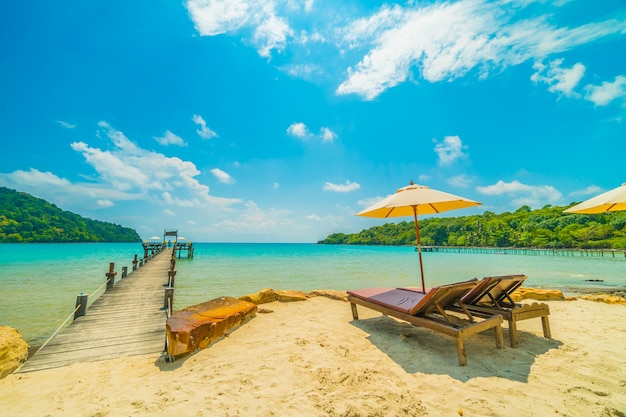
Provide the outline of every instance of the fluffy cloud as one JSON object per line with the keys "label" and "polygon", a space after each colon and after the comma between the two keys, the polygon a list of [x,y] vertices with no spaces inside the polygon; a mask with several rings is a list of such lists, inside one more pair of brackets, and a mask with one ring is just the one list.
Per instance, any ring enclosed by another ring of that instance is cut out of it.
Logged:
{"label": "fluffy cloud", "polygon": [[49,172],[44,172],[34,169],[27,171],[18,170],[7,174],[0,174],[0,184],[34,193],[55,202],[82,200],[84,205],[88,205],[85,200],[92,200],[94,205],[101,208],[112,207],[117,201],[128,200],[143,200],[158,204],[165,203],[172,206],[191,207],[227,207],[241,201],[237,199],[230,199],[213,196],[209,193],[209,187],[199,182],[197,178],[200,173],[194,163],[140,148],[130,140],[120,131],[113,129],[107,122],[100,122],[99,126],[103,128],[105,136],[109,138],[112,144],[111,149],[103,149],[91,146],[84,142],[73,142],[70,147],[84,157],[86,162],[92,167],[96,175],[82,175],[90,180],[79,182],[73,182]]}
{"label": "fluffy cloud", "polygon": [[332,142],[339,136],[328,127],[321,127],[318,135],[314,135],[304,123],[300,122],[297,122],[290,125],[286,130],[289,135],[301,139],[308,139],[316,137],[322,140],[322,142]]}
{"label": "fluffy cloud", "polygon": [[434,140],[436,144],[434,149],[439,158],[439,165],[450,165],[459,159],[468,156],[464,152],[468,147],[462,143],[460,137],[456,136],[446,136],[442,142],[438,142]]}
{"label": "fluffy cloud", "polygon": [[201,138],[206,139],[210,139],[214,137],[218,137],[218,134],[207,126],[205,121],[202,117],[198,115],[194,115],[192,118],[193,122],[200,126],[200,129],[196,130],[197,133]]}
{"label": "fluffy cloud", "polygon": [[326,182],[323,187],[323,190],[327,191],[342,192],[349,192],[354,191],[360,189],[360,184],[355,182],[347,181],[343,184],[337,184]]}
{"label": "fluffy cloud", "polygon": [[569,97],[577,97],[580,95],[574,91],[577,86],[584,75],[586,69],[584,65],[580,63],[576,63],[572,68],[562,68],[563,59],[558,59],[550,62],[547,66],[540,62],[536,62],[533,67],[537,70],[531,77],[531,80],[537,83],[541,82],[549,85],[548,91],[561,93]]}
{"label": "fluffy cloud", "polygon": [[587,93],[586,98],[599,106],[605,106],[617,99],[621,99],[622,101],[626,101],[626,77],[621,75],[616,77],[613,82],[604,82],[598,86],[589,85],[585,87]]}
{"label": "fluffy cloud", "polygon": [[[348,78],[337,87],[337,94],[359,94],[369,101],[388,89],[411,78],[413,68],[417,70],[422,79],[432,82],[456,79],[474,70],[479,78],[487,77],[492,72],[527,61],[566,51],[574,47],[614,34],[618,34],[626,28],[626,22],[613,20],[571,28],[560,28],[549,24],[545,16],[531,17],[520,19],[516,15],[520,8],[511,7],[508,1],[463,0],[456,2],[446,2],[424,7],[418,6],[382,8],[375,15],[355,21],[346,28],[344,40],[352,48],[365,48],[372,45],[358,64],[348,69]],[[552,87],[567,89],[581,68],[576,66],[573,73],[567,75],[572,78]]]}
{"label": "fluffy cloud", "polygon": [[235,183],[235,181],[229,174],[218,168],[214,168],[209,171],[218,179],[219,182],[226,184],[231,184]]}
{"label": "fluffy cloud", "polygon": [[188,0],[186,6],[197,31],[204,36],[212,36],[235,32],[243,28],[251,28],[253,32],[252,41],[259,54],[264,57],[270,57],[272,50],[283,50],[287,42],[288,37],[292,37],[294,33],[286,19],[278,15],[276,10],[277,2],[273,0],[260,0],[253,2],[242,0]]}
{"label": "fluffy cloud", "polygon": [[527,205],[533,207],[540,207],[546,204],[553,204],[558,202],[563,195],[553,187],[548,185],[536,186],[527,185],[515,180],[508,183],[500,180],[496,184],[485,186],[475,188],[480,194],[491,196],[508,195],[511,199],[511,205],[517,207],[523,205]]}
{"label": "fluffy cloud", "polygon": [[297,122],[292,124],[286,130],[288,134],[294,137],[298,138],[305,139],[312,136],[311,132],[309,130],[305,124],[301,122]]}
{"label": "fluffy cloud", "polygon": [[153,137],[159,144],[166,146],[170,145],[183,146],[187,146],[187,144],[182,138],[168,130],[167,130],[163,136],[159,137]]}

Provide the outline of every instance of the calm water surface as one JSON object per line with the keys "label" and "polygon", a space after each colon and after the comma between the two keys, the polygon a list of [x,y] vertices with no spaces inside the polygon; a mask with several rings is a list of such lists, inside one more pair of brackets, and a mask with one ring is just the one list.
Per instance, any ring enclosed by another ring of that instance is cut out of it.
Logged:
{"label": "calm water surface", "polygon": [[[175,298],[175,310],[221,296],[239,296],[265,288],[302,290],[327,289],[344,290],[376,286],[420,286],[419,259],[413,247],[371,247],[304,244],[235,244],[197,243],[194,259],[178,259]],[[81,292],[88,293],[92,302],[102,291],[94,292],[104,283],[110,262],[115,262],[119,277],[122,265],[131,267],[134,254],[142,255],[143,249],[139,243],[124,244],[4,244],[0,246],[0,286],[2,293],[0,304],[0,324],[17,328],[28,342],[35,345],[46,340],[74,309],[76,297]],[[528,275],[527,286],[557,288],[567,292],[569,288],[626,287],[626,259],[577,256],[500,255],[494,254],[423,253],[426,284],[430,286],[484,276],[522,273]]]}

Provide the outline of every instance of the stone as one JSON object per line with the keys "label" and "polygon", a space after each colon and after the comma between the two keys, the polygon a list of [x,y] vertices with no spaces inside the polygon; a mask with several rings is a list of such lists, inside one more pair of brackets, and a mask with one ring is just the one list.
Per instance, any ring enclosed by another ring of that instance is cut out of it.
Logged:
{"label": "stone", "polygon": [[516,302],[526,299],[530,299],[543,301],[558,300],[566,300],[561,290],[547,289],[540,289],[525,287],[520,287],[511,294],[511,298]]}
{"label": "stone", "polygon": [[267,288],[256,293],[245,295],[239,298],[240,300],[256,304],[256,305],[274,302],[277,300],[277,296],[273,289]]}
{"label": "stone", "polygon": [[229,297],[221,297],[207,302],[185,308],[172,314],[166,321],[166,332],[168,344],[167,353],[173,357],[179,356],[205,348],[213,342],[226,335],[227,331],[237,327],[256,314],[257,310],[256,304]]}
{"label": "stone", "polygon": [[309,297],[307,294],[301,291],[293,290],[276,290],[275,293],[278,301],[282,302],[303,301],[307,300]]}
{"label": "stone", "polygon": [[0,379],[1,379],[12,373],[22,365],[28,358],[28,352],[29,346],[23,339],[20,333],[16,329],[6,326],[0,326]]}
{"label": "stone", "polygon": [[601,293],[598,294],[592,294],[579,296],[580,300],[581,299],[598,302],[603,302],[609,304],[613,304],[622,305],[626,306],[626,298],[619,296]]}
{"label": "stone", "polygon": [[335,300],[343,301],[347,302],[348,300],[348,296],[346,291],[330,290],[326,290],[323,289],[319,290],[315,290],[313,291],[308,295],[313,296],[322,296]]}

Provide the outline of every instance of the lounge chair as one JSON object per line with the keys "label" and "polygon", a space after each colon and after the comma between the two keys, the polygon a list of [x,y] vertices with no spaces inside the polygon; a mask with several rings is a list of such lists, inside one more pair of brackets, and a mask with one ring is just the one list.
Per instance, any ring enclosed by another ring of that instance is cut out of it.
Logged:
{"label": "lounge chair", "polygon": [[522,285],[527,276],[523,275],[511,275],[507,276],[486,277],[481,280],[476,287],[464,296],[462,300],[468,310],[479,316],[489,316],[495,314],[501,314],[508,322],[511,347],[519,345],[519,338],[517,330],[517,321],[540,317],[542,321],[544,338],[551,339],[551,334],[548,317],[550,313],[548,305],[543,303],[523,304],[516,303],[511,297],[512,293]]}
{"label": "lounge chair", "polygon": [[[416,326],[420,326],[456,338],[458,360],[459,366],[466,365],[465,339],[475,334],[492,328],[495,330],[496,346],[501,349],[504,341],[501,326],[503,319],[500,314],[493,314],[480,321],[476,321],[470,312],[465,309],[461,298],[477,285],[477,280],[435,287],[424,294],[420,290],[408,288],[376,288],[348,291],[348,299],[351,304],[353,318],[358,321],[357,304],[396,318],[406,321]],[[462,318],[455,314],[450,314],[450,308],[456,304],[466,316]]]}

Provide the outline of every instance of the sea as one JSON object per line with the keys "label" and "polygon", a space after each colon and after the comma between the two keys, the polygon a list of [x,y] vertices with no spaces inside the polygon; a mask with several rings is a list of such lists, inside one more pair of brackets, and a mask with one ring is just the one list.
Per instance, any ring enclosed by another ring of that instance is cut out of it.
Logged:
{"label": "sea", "polygon": [[[413,246],[366,246],[277,243],[195,243],[194,259],[178,258],[174,304],[175,310],[223,296],[237,297],[267,288],[309,291],[320,289],[346,290],[380,286],[393,287],[421,285],[418,254]],[[110,262],[120,277],[122,265],[131,270],[134,255],[143,256],[141,243],[66,243],[62,244],[0,244],[0,326],[15,327],[32,347],[42,344],[72,315],[78,294],[89,294],[91,303],[102,293]],[[614,257],[529,255],[494,253],[444,253],[422,252],[426,287],[487,276],[522,274],[528,275],[525,287],[560,289],[565,293],[623,288],[626,284],[626,259],[623,254]]]}

